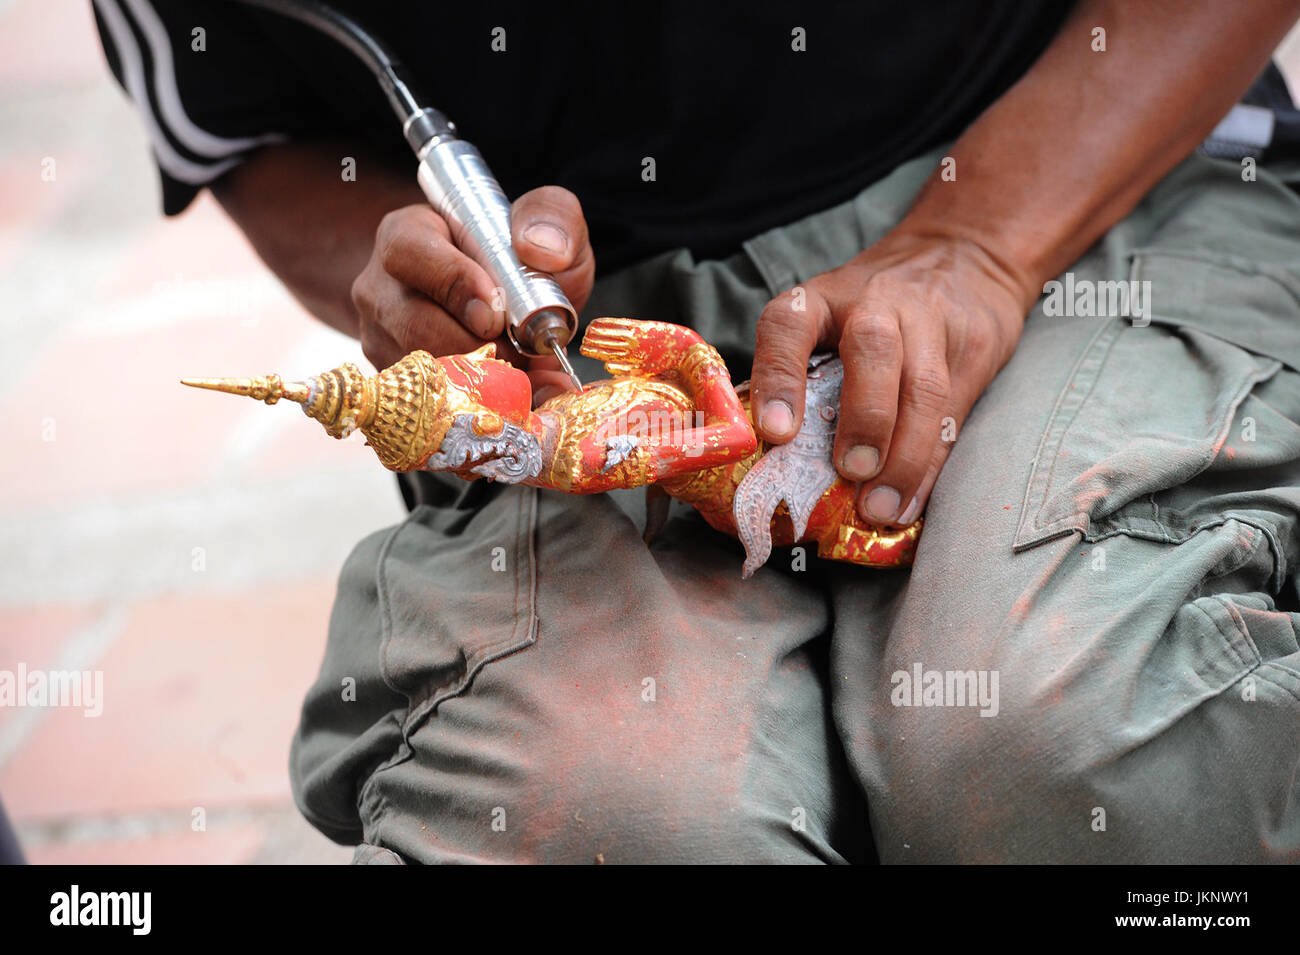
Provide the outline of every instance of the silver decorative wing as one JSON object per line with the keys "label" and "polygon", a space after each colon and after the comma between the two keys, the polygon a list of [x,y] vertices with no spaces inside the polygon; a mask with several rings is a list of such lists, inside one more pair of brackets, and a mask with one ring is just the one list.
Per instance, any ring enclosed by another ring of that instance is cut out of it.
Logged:
{"label": "silver decorative wing", "polygon": [[541,449],[537,438],[531,433],[509,422],[505,422],[501,431],[495,435],[478,435],[473,429],[474,414],[464,413],[456,416],[451,427],[443,438],[438,451],[431,455],[424,467],[429,471],[448,470],[459,470],[472,463],[471,472],[495,481],[515,483],[535,477],[540,473],[542,465]]}
{"label": "silver decorative wing", "polygon": [[842,361],[824,353],[810,359],[803,420],[800,431],[790,442],[770,449],[751,468],[739,485],[733,500],[733,515],[740,538],[746,549],[743,577],[748,578],[769,558],[772,549],[771,523],[777,507],[784,500],[797,536],[802,536],[817,503],[836,478],[832,457],[843,376]]}

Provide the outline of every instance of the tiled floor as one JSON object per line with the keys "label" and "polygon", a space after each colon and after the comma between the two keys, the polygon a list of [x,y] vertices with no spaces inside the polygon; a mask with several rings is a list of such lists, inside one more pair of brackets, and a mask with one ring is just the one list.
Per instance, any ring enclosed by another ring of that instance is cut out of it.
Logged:
{"label": "tiled floor", "polygon": [[[103,65],[86,0],[0,0],[0,405],[0,445],[5,453],[0,511],[0,669],[97,670],[103,673],[103,715],[88,718],[78,709],[0,708],[0,793],[34,862],[333,862],[350,857],[303,823],[288,798],[287,751],[300,699],[320,659],[334,578],[352,543],[402,514],[395,485],[357,440],[336,444],[289,406],[265,407],[183,389],[175,381],[182,375],[312,373],[360,356],[356,344],[313,323],[267,273],[215,204],[206,197],[177,221],[161,221],[145,137]],[[1293,33],[1285,58],[1300,77],[1300,35]],[[45,158],[55,160],[55,181],[40,178]]]}
{"label": "tiled floor", "polygon": [[[357,439],[336,443],[288,404],[272,408],[180,388],[181,375],[314,373],[361,356],[355,343],[311,321],[269,275],[214,202],[205,198],[178,220],[162,220],[144,133],[106,71],[85,0],[0,0],[0,334],[0,445],[5,449],[0,517],[0,670],[102,670],[103,714],[94,718],[75,708],[0,707],[0,793],[32,862],[339,862],[351,856],[312,830],[292,808],[287,779],[288,748],[303,693],[319,666],[336,573],[353,543],[403,513],[394,483]],[[40,178],[45,157],[55,159],[55,181]]]}

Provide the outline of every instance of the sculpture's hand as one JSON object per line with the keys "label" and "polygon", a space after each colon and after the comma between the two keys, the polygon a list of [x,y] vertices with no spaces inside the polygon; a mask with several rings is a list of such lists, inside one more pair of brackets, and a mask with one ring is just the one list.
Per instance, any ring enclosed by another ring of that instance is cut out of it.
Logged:
{"label": "sculpture's hand", "polygon": [[998,260],[970,239],[909,233],[902,226],[846,264],[807,281],[799,294],[788,292],[769,303],[759,321],[752,387],[755,420],[761,436],[772,443],[784,443],[797,433],[802,420],[807,360],[815,348],[837,348],[845,366],[841,408],[833,460],[841,476],[861,484],[857,504],[864,519],[877,524],[908,524],[921,513],[958,428],[981,393],[1013,352],[1037,293],[1002,267]]}
{"label": "sculpture's hand", "polygon": [[620,318],[599,318],[590,323],[581,346],[582,355],[602,361],[611,376],[634,374],[648,376],[660,374],[678,366],[692,346],[702,340],[697,333],[682,326],[652,321],[638,321]]}

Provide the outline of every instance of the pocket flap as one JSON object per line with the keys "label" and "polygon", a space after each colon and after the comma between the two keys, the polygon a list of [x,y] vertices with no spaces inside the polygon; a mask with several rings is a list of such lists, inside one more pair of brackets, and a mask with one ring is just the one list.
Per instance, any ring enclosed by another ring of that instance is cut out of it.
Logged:
{"label": "pocket flap", "polygon": [[[1105,533],[1107,522],[1128,505],[1154,493],[1182,485],[1209,467],[1226,439],[1238,406],[1258,383],[1276,374],[1281,364],[1193,328],[1133,327],[1121,321],[1105,322],[1079,360],[1057,404],[1037,452],[1014,544],[1018,551],[1077,530],[1090,539]],[[1152,503],[1150,534],[1165,535]]]}
{"label": "pocket flap", "polygon": [[1248,350],[1280,360],[1292,368],[1300,371],[1300,275],[1269,264],[1257,264],[1239,257],[1141,248],[1133,253],[1130,279],[1150,282],[1146,296],[1152,322],[1197,328]]}

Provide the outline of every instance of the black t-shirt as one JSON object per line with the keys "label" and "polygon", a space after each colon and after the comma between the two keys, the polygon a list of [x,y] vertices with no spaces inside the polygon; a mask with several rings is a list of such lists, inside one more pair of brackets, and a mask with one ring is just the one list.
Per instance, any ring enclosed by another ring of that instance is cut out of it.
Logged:
{"label": "black t-shirt", "polygon": [[[701,258],[729,255],[748,237],[847,199],[899,163],[956,135],[1028,68],[1057,31],[1073,0],[853,0],[849,2],[475,3],[333,0],[395,49],[427,96],[480,149],[511,199],[537,185],[562,184],[578,194],[590,225],[599,268],[606,271],[668,249],[687,247]],[[414,171],[414,161],[376,81],[349,52],[306,26],[226,0],[96,0],[97,21],[112,70],[142,111],[162,174],[165,212],[179,213],[200,189],[262,144],[277,138],[331,137],[363,145]]]}

